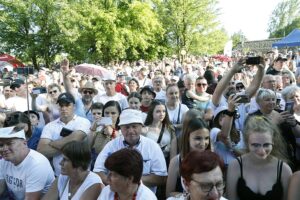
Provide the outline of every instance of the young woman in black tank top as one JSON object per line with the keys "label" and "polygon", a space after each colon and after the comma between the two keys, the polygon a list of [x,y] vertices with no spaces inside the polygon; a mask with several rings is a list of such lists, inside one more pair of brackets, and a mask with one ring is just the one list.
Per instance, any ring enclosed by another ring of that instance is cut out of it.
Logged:
{"label": "young woman in black tank top", "polygon": [[246,119],[244,130],[244,137],[247,153],[236,160],[232,161],[229,165],[227,176],[227,194],[228,199],[241,200],[285,200],[287,196],[288,181],[292,173],[290,167],[282,160],[286,160],[287,156],[285,152],[285,145],[276,125],[271,122],[268,118],[261,116],[253,116]]}

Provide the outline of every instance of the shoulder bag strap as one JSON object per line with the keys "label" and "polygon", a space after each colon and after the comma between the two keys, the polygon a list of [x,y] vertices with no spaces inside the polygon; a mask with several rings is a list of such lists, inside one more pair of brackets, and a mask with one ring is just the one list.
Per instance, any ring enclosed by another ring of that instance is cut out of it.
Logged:
{"label": "shoulder bag strap", "polygon": [[65,183],[62,191],[60,195],[59,194],[59,198],[61,198],[64,192],[69,181],[69,177],[68,177]]}
{"label": "shoulder bag strap", "polygon": [[164,131],[165,127],[165,124],[163,124],[161,129],[159,137],[157,141],[158,144],[160,144]]}
{"label": "shoulder bag strap", "polygon": [[176,124],[179,124],[180,118],[181,107],[181,103],[179,103],[179,109],[178,113],[177,120]]}

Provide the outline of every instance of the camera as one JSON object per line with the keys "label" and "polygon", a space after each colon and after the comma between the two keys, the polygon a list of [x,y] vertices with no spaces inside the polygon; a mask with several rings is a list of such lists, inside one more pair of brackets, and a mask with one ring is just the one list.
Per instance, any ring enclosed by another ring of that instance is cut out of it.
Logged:
{"label": "camera", "polygon": [[33,88],[32,90],[32,94],[40,94],[47,93],[47,89],[44,87],[36,87],[38,88]]}
{"label": "camera", "polygon": [[256,65],[260,64],[261,57],[257,56],[255,57],[248,57],[246,60],[246,65]]}
{"label": "camera", "polygon": [[250,101],[250,99],[248,95],[239,95],[238,98],[239,96],[240,100],[236,102],[239,103],[249,103]]}

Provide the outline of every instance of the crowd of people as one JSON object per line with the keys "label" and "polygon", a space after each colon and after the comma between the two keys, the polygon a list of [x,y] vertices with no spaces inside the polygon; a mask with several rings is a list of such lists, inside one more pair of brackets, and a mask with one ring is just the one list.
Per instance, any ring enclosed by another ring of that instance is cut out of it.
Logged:
{"label": "crowd of people", "polygon": [[65,58],[57,69],[41,68],[33,74],[19,74],[5,70],[1,70],[0,119],[0,199],[33,200],[41,199],[88,200],[153,200],[157,199],[180,200],[300,200],[300,193],[297,189],[300,185],[300,168],[300,49],[294,53],[280,53],[276,49],[255,58],[258,63],[249,63],[252,56],[235,56],[224,62],[212,57],[187,57],[181,64],[175,57],[151,63],[142,60],[132,63],[127,62],[113,63],[102,76],[78,73],[73,65]]}

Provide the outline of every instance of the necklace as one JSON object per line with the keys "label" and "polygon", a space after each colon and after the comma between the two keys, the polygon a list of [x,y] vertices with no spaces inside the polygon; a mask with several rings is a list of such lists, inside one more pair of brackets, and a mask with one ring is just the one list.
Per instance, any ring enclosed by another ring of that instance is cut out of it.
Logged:
{"label": "necklace", "polygon": [[[114,196],[114,200],[119,200],[119,197],[117,192],[115,192]],[[136,200],[137,193],[135,192],[133,195],[132,200]]]}
{"label": "necklace", "polygon": [[[132,197],[132,200],[136,200],[137,192],[140,185],[139,183],[138,186],[135,192]],[[119,196],[117,192],[115,192],[114,196],[114,200],[119,200]]]}
{"label": "necklace", "polygon": [[73,187],[73,191],[72,191],[70,182],[69,180],[68,193],[68,200],[71,200],[74,195],[75,195],[77,191],[84,181],[88,175],[90,173],[87,173],[79,183],[74,186],[76,187]]}

